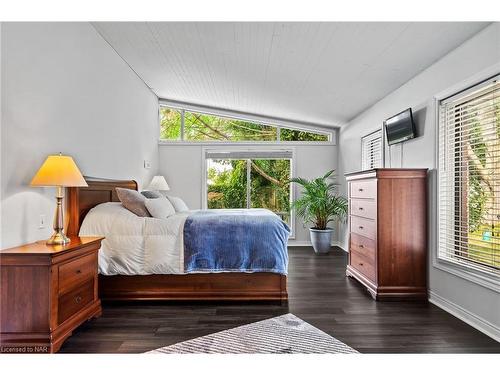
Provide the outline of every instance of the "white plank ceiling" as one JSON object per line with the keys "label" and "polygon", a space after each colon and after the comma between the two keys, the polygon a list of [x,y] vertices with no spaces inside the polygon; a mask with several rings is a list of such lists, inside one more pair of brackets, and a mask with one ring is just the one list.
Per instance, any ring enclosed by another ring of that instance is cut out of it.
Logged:
{"label": "white plank ceiling", "polygon": [[403,84],[485,27],[488,23],[384,23],[242,23],[162,22],[158,23],[134,22],[107,23],[92,23],[97,30],[158,97],[167,99],[326,126],[338,126],[349,120]]}

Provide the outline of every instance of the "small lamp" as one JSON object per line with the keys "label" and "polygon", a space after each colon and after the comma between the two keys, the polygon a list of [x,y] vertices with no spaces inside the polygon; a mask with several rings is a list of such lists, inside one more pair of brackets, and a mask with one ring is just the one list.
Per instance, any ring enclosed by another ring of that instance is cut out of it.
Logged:
{"label": "small lamp", "polygon": [[64,227],[62,201],[63,201],[63,187],[84,187],[88,186],[80,171],[71,157],[60,154],[58,155],[49,155],[31,181],[31,186],[53,186],[57,187],[56,199],[57,203],[53,226],[54,232],[46,243],[50,245],[63,245],[69,243],[70,239],[63,232]]}
{"label": "small lamp", "polygon": [[170,190],[169,186],[164,177],[165,176],[154,176],[151,182],[147,188],[147,190],[152,191],[166,191]]}

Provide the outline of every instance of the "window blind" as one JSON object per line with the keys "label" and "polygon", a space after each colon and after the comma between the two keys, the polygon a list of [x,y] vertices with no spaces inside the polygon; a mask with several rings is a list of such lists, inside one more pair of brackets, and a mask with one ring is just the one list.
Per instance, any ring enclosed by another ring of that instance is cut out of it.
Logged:
{"label": "window blind", "polygon": [[292,150],[280,150],[235,150],[231,151],[213,150],[207,150],[205,153],[205,157],[208,159],[291,159],[293,155]]}
{"label": "window blind", "polygon": [[382,131],[378,130],[363,137],[361,141],[362,145],[362,169],[365,170],[382,167]]}
{"label": "window blind", "polygon": [[497,77],[440,102],[439,107],[439,132],[438,161],[439,183],[439,235],[438,258],[457,263],[467,267],[500,276],[500,84]]}

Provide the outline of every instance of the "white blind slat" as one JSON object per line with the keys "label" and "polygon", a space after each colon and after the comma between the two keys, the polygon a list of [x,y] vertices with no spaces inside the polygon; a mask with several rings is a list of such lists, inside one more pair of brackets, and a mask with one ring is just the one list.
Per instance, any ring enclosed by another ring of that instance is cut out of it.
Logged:
{"label": "white blind slat", "polygon": [[294,153],[290,150],[237,150],[233,151],[207,150],[204,156],[208,159],[291,159]]}
{"label": "white blind slat", "polygon": [[439,235],[438,258],[447,260],[475,270],[479,270],[500,277],[500,86],[497,76],[488,82],[447,99],[439,104],[439,144],[438,161],[439,183]]}
{"label": "white blind slat", "polygon": [[365,170],[382,167],[382,154],[383,150],[382,145],[382,130],[378,130],[374,132],[365,136],[361,138],[362,154],[362,169]]}

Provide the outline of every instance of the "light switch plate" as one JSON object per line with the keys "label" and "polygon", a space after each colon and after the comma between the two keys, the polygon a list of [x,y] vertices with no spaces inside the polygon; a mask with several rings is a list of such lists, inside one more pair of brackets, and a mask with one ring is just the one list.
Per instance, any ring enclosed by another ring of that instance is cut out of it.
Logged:
{"label": "light switch plate", "polygon": [[42,229],[46,227],[47,225],[46,215],[42,214],[40,214],[39,217],[39,229]]}
{"label": "light switch plate", "polygon": [[150,169],[151,167],[151,162],[147,160],[144,160],[144,168],[146,169]]}

